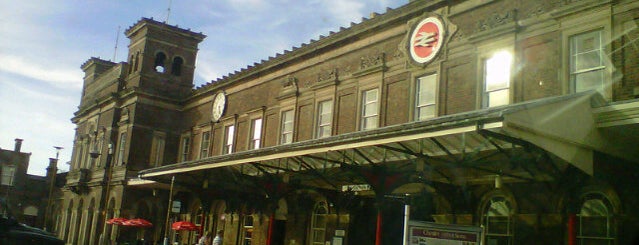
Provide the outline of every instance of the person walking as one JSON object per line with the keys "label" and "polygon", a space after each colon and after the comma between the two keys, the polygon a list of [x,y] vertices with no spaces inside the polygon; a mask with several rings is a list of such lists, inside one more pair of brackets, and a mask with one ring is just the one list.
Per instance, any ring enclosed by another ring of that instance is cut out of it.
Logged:
{"label": "person walking", "polygon": [[214,239],[213,240],[212,245],[222,245],[223,243],[223,237],[224,231],[222,230],[218,230]]}

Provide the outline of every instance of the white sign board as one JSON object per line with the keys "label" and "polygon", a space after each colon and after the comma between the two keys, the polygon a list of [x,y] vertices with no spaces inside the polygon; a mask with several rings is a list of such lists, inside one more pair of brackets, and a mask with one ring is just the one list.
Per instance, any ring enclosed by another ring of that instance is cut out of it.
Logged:
{"label": "white sign board", "polygon": [[411,245],[480,245],[482,230],[480,227],[456,225],[440,224],[428,222],[410,221],[409,223],[408,244]]}
{"label": "white sign board", "polygon": [[173,201],[172,203],[172,207],[171,211],[174,213],[180,213],[181,207],[181,202],[179,201]]}

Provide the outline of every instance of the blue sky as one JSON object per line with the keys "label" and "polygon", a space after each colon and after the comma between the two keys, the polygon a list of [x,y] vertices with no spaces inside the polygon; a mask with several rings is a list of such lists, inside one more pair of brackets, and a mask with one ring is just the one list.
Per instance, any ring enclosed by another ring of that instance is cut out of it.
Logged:
{"label": "blue sky", "polygon": [[[144,16],[165,22],[170,0],[119,1],[75,0],[24,0],[0,2],[0,148],[13,150],[15,137],[24,139],[22,152],[31,152],[29,174],[44,175],[50,157],[55,157],[56,152],[53,146],[65,147],[60,153],[59,169],[68,170],[66,162],[70,161],[75,126],[69,121],[80,102],[83,74],[79,66],[92,56],[118,62],[126,60],[128,41],[123,32]],[[172,0],[168,22],[209,36],[200,44],[196,65],[195,86],[206,83],[279,53],[333,31],[338,31],[340,26],[348,27],[351,22],[359,23],[372,12],[384,13],[387,7],[396,8],[409,2],[406,0],[197,0]],[[117,38],[119,47],[114,53]]]}

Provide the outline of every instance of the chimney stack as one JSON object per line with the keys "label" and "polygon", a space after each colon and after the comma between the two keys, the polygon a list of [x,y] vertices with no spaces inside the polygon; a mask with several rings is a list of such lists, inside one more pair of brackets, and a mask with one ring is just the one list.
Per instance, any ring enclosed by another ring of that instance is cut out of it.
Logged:
{"label": "chimney stack", "polygon": [[16,138],[15,141],[15,146],[14,151],[16,152],[20,152],[23,139]]}

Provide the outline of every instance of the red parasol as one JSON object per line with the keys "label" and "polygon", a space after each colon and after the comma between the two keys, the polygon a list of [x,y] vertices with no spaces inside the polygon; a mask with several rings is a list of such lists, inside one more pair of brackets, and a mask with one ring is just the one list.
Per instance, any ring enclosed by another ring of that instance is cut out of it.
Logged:
{"label": "red parasol", "polygon": [[174,222],[171,227],[173,228],[171,229],[178,231],[185,230],[190,231],[199,230],[200,228],[200,227],[190,222],[186,221],[177,221],[179,222]]}
{"label": "red parasol", "polygon": [[128,220],[125,218],[111,218],[106,221],[107,224],[114,225],[124,225],[122,224]]}
{"label": "red parasol", "polygon": [[128,220],[122,223],[122,225],[126,226],[137,227],[141,227],[146,228],[144,227],[149,227],[153,226],[152,223],[147,220],[139,218],[135,219]]}

